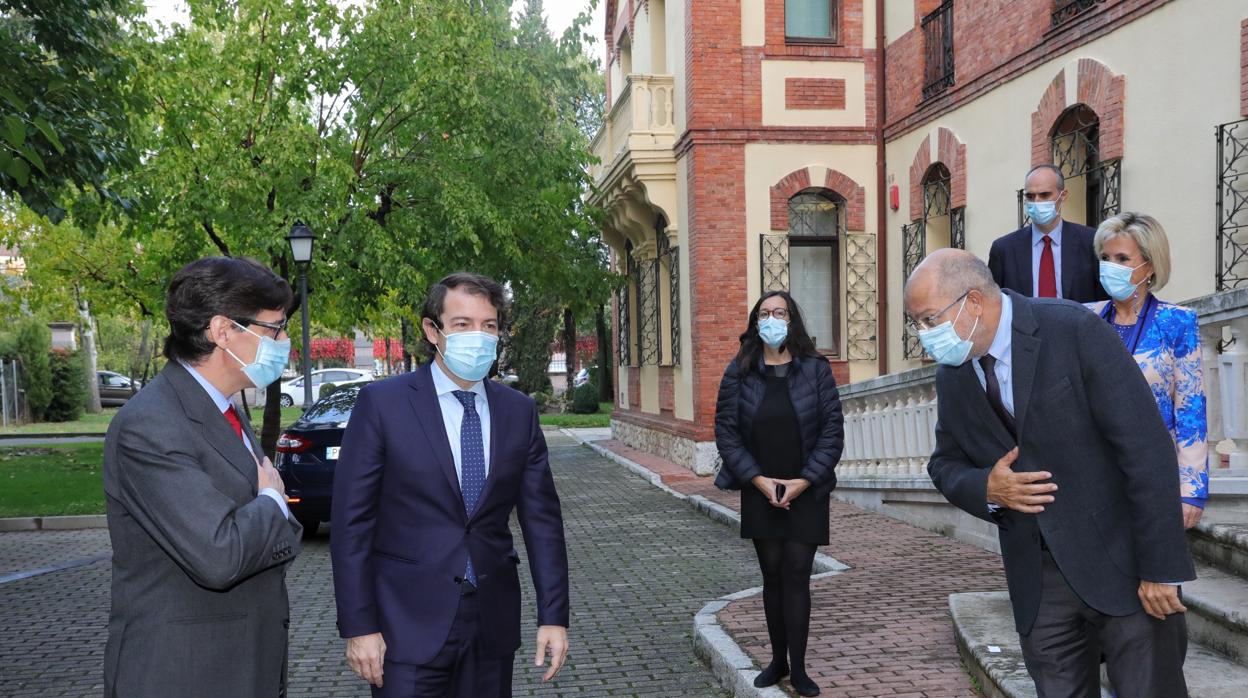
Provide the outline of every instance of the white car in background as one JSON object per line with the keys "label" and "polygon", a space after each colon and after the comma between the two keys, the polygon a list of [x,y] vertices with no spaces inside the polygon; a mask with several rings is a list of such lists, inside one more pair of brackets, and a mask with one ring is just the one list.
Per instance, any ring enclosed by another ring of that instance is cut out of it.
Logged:
{"label": "white car in background", "polygon": [[[330,383],[336,386],[372,381],[373,377],[372,372],[356,369],[336,368],[330,369],[315,370],[311,372],[312,386],[312,398],[313,402],[319,399],[321,386]],[[304,404],[304,380],[301,375],[294,379],[281,383],[281,406],[286,407]]]}

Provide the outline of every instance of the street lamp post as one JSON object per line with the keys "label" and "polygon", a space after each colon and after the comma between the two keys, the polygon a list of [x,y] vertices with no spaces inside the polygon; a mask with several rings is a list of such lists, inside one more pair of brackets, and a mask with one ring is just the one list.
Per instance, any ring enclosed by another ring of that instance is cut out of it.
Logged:
{"label": "street lamp post", "polygon": [[302,316],[303,355],[302,360],[304,396],[303,411],[308,410],[312,405],[312,386],[310,360],[310,335],[307,290],[307,271],[311,261],[315,237],[308,227],[297,221],[292,227],[287,237],[293,258],[300,270],[300,301]]}

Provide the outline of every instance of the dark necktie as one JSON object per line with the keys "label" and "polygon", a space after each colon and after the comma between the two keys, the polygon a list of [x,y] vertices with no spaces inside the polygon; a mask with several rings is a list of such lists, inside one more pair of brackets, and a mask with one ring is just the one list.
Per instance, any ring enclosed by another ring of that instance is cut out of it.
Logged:
{"label": "dark necktie", "polygon": [[[461,479],[461,491],[466,513],[470,518],[477,506],[486,480],[485,457],[481,421],[475,407],[475,392],[457,390],[452,392],[465,408],[460,431]],[[465,577],[475,587],[477,579],[469,555]]]}
{"label": "dark necktie", "polygon": [[1003,403],[999,381],[995,373],[996,358],[986,353],[979,361],[985,375],[986,391],[990,405],[1010,434],[1017,439],[1016,424],[1014,417],[1008,411]]}
{"label": "dark necktie", "polygon": [[1053,298],[1057,297],[1055,266],[1051,237],[1045,234],[1042,238],[1044,246],[1041,256],[1039,274],[1038,296],[1044,298]]}

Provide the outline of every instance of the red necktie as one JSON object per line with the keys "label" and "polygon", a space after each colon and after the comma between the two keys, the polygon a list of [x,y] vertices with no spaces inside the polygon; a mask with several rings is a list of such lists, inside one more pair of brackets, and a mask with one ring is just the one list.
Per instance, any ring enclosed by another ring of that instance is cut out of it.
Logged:
{"label": "red necktie", "polygon": [[1056,279],[1051,237],[1045,234],[1042,238],[1044,245],[1040,261],[1038,292],[1038,297],[1057,298]]}
{"label": "red necktie", "polygon": [[227,421],[229,422],[237,436],[241,439],[243,433],[241,424],[234,406],[230,405],[228,409],[223,413]]}

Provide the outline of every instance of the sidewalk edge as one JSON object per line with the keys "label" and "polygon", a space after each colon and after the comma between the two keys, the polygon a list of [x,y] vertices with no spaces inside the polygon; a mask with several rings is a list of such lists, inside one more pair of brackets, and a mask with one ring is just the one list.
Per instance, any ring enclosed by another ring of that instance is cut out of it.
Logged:
{"label": "sidewalk edge", "polygon": [[74,516],[43,516],[0,518],[0,532],[30,531],[43,530],[69,530],[107,528],[107,515],[76,515]]}

